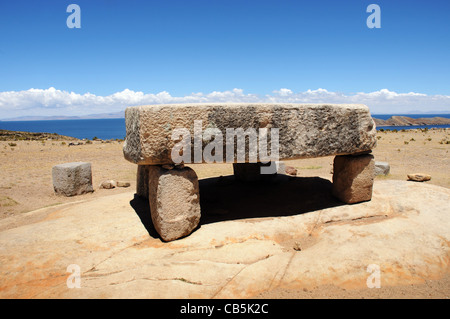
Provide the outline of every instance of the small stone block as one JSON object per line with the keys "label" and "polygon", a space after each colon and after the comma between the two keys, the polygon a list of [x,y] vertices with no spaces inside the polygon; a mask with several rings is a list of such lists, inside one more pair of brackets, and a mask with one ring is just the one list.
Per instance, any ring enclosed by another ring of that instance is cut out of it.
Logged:
{"label": "small stone block", "polygon": [[90,192],[94,191],[92,184],[92,179],[91,164],[84,162],[73,162],[71,163],[66,163],[54,166],[53,165],[52,172],[53,185],[55,193],[60,194],[67,196],[72,196],[79,195]]}
{"label": "small stone block", "polygon": [[103,181],[100,185],[99,188],[102,189],[112,189],[116,187],[117,186],[117,182],[113,180],[105,180],[107,181]]}
{"label": "small stone block", "polygon": [[375,164],[375,176],[384,175],[388,175],[390,171],[390,167],[389,163],[385,162],[380,162],[376,161]]}

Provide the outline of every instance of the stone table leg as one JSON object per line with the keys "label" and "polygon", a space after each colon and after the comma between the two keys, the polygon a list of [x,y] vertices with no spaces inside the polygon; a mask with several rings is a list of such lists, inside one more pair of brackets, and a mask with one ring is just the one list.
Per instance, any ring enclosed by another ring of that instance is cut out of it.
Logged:
{"label": "stone table leg", "polygon": [[149,189],[148,190],[148,186],[149,176],[148,178],[149,170],[150,165],[138,165],[137,172],[136,194],[141,197],[148,199]]}
{"label": "stone table leg", "polygon": [[[233,163],[233,169],[236,180],[247,182],[260,181],[265,180],[269,180],[275,176],[277,172],[277,166],[275,162],[271,162],[264,164],[259,162],[257,163]],[[267,174],[261,174],[261,168],[267,168]],[[273,169],[272,173],[268,174],[271,170]],[[271,169],[268,168],[271,167]]]}
{"label": "stone table leg", "polygon": [[336,156],[334,160],[333,173],[333,181],[332,192],[335,197],[348,204],[357,203],[371,200],[372,196],[372,191],[374,179],[374,159],[373,155],[368,154],[352,156],[352,155]]}
{"label": "stone table leg", "polygon": [[147,166],[148,178],[148,196],[153,224],[156,230],[164,241],[169,241],[177,239],[190,234],[198,225],[200,218],[200,202],[198,178],[194,170],[188,167],[176,167],[172,169],[166,169],[159,166]]}

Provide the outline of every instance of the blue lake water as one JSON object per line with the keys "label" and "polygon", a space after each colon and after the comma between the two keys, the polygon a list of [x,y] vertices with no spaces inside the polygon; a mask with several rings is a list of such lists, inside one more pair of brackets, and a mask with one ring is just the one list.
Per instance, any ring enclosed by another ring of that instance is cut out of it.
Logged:
{"label": "blue lake water", "polygon": [[0,129],[16,131],[37,132],[56,133],[62,135],[69,136],[81,139],[85,138],[90,139],[96,137],[102,139],[122,139],[126,137],[125,120],[123,119],[89,119],[67,120],[55,120],[33,121],[0,121]]}
{"label": "blue lake water", "polygon": [[[126,137],[125,120],[123,119],[90,119],[68,120],[23,121],[0,121],[0,129],[16,131],[37,132],[56,133],[62,135],[74,137],[81,139],[85,138],[90,139],[96,137],[102,139],[122,139]],[[403,130],[401,129],[430,128],[436,127],[443,128],[450,128],[450,125],[429,125],[427,126],[392,126],[378,127],[376,128]],[[441,117],[450,118],[450,114],[402,114],[411,118],[432,117]],[[390,118],[393,114],[380,114],[382,115],[373,114],[373,118],[386,119]]]}

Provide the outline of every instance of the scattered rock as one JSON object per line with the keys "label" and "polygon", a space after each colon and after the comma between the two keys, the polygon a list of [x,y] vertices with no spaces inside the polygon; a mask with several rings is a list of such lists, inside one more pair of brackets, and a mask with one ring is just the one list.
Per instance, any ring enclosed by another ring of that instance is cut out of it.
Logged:
{"label": "scattered rock", "polygon": [[427,181],[431,180],[431,176],[427,174],[417,173],[413,173],[415,174],[408,174],[407,177],[409,179],[407,180],[420,182]]}
{"label": "scattered rock", "polygon": [[90,192],[94,191],[92,184],[92,179],[91,164],[84,162],[74,162],[70,163],[66,163],[54,166],[53,165],[52,171],[52,175],[53,185],[55,193],[60,194],[67,196],[72,196],[79,195]]}
{"label": "scattered rock", "polygon": [[100,184],[99,188],[102,189],[112,189],[116,187],[117,186],[117,182],[113,180],[106,180],[108,181],[104,181]]}
{"label": "scattered rock", "polygon": [[119,187],[130,187],[130,183],[128,182],[121,181],[117,181],[116,186]]}
{"label": "scattered rock", "polygon": [[381,162],[375,161],[375,176],[384,175],[388,175],[390,171],[390,167],[389,163],[385,162]]}
{"label": "scattered rock", "polygon": [[99,188],[104,189],[112,189],[116,187],[130,187],[131,184],[128,182],[121,181],[107,180],[108,181],[104,181],[100,184]]}
{"label": "scattered rock", "polygon": [[287,175],[296,176],[297,174],[297,169],[291,166],[286,166],[285,171]]}

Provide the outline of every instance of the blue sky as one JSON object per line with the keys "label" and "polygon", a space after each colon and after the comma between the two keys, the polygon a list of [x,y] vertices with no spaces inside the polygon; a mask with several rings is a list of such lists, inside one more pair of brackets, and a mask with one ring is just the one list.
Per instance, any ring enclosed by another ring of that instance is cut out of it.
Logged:
{"label": "blue sky", "polygon": [[[51,88],[59,92],[87,97],[106,97],[121,93],[121,102],[91,109],[84,102],[77,109],[71,101],[72,114],[93,113],[106,110],[115,111],[137,101],[140,92],[145,95],[167,92],[172,97],[186,97],[199,92],[205,96],[213,92],[233,92],[234,88],[258,97],[275,96],[284,88],[297,95],[321,89],[348,97],[358,93],[391,92],[402,94],[412,92],[429,96],[444,96],[443,102],[435,107],[441,110],[450,109],[450,22],[450,1],[358,0],[326,1],[274,0],[210,0],[104,1],[92,0],[16,1],[0,1],[0,118],[13,114],[19,114],[71,112],[59,99],[52,100]],[[66,7],[73,2],[81,7],[81,29],[68,29]],[[373,2],[381,7],[381,29],[368,29],[366,7]],[[48,96],[32,100],[30,88],[41,90]],[[28,98],[8,103],[7,99],[26,91]],[[405,101],[399,110],[408,110]],[[132,96],[128,104],[126,96]]]}

